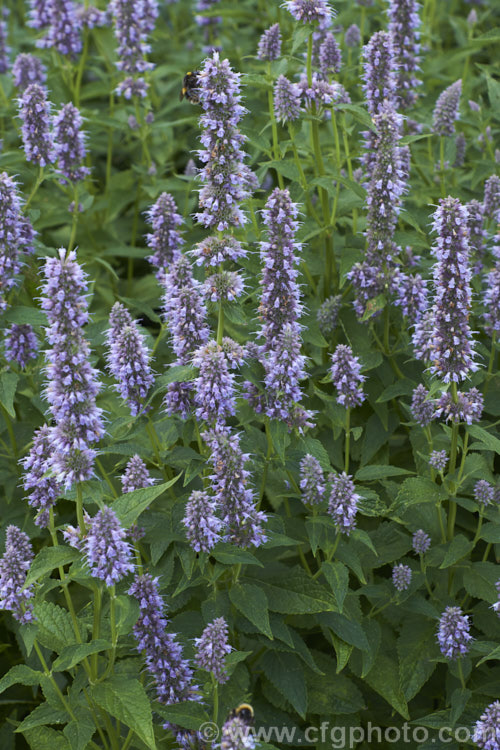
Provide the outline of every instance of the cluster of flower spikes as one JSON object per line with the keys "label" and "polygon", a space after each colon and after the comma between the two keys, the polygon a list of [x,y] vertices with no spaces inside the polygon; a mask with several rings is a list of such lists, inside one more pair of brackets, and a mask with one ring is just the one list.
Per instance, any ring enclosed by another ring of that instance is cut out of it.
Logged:
{"label": "cluster of flower spikes", "polygon": [[[395,65],[395,53],[391,35],[383,30],[372,35],[369,41],[363,48],[363,89],[369,112],[372,118],[380,112],[386,101],[395,108],[397,104],[396,90],[397,86],[397,73]],[[362,165],[369,179],[376,152],[376,146],[377,134],[370,130],[363,133],[365,140],[365,147],[362,159]]]}
{"label": "cluster of flower spikes", "polygon": [[437,260],[433,270],[433,276],[435,296],[432,309],[433,325],[431,367],[431,372],[443,379],[445,383],[462,381],[472,372],[479,368],[473,361],[474,354],[472,334],[469,322],[471,299],[469,252],[469,231],[467,223],[468,214],[466,209],[457,198],[449,197],[441,200],[434,214],[433,228],[437,235],[436,247],[432,248]]}
{"label": "cluster of flower spikes", "polygon": [[373,117],[377,130],[374,146],[376,151],[372,165],[368,186],[367,199],[368,210],[366,236],[367,241],[366,260],[353,266],[349,274],[355,293],[355,311],[360,318],[365,315],[369,301],[382,293],[394,273],[396,256],[400,251],[394,240],[394,234],[400,209],[402,196],[405,190],[405,179],[406,175],[402,162],[402,149],[398,146],[402,118],[395,111],[391,103],[386,100],[377,114]]}
{"label": "cluster of flower spikes", "polygon": [[402,109],[409,109],[414,105],[417,99],[416,90],[421,83],[417,76],[419,68],[419,54],[420,50],[419,37],[419,31],[420,19],[418,14],[419,4],[416,0],[390,0],[388,10],[389,24],[388,29],[392,39],[397,81],[396,85],[399,105]]}
{"label": "cluster of flower spikes", "polygon": [[83,180],[91,171],[85,166],[81,165],[86,156],[85,135],[81,130],[83,119],[78,109],[71,103],[67,103],[55,116],[53,122],[55,158],[64,177],[61,181],[64,185],[68,181],[72,183]]}
{"label": "cluster of flower spikes", "polygon": [[9,525],[6,530],[5,550],[4,554],[0,559],[0,609],[11,611],[14,618],[23,624],[30,623],[34,620],[31,600],[34,595],[33,585],[23,588],[28,570],[34,555],[28,535],[14,525]]}
{"label": "cluster of flower spikes", "polygon": [[52,451],[52,440],[51,436],[52,428],[47,425],[43,425],[34,432],[32,447],[28,454],[21,462],[24,470],[23,485],[30,506],[38,511],[34,522],[41,527],[48,527],[50,519],[50,510],[55,504],[61,492],[61,488],[55,477],[50,475],[50,465],[49,461]]}
{"label": "cluster of flower spikes", "polygon": [[[191,363],[194,352],[207,343],[210,333],[206,321],[207,313],[204,300],[202,284],[194,278],[191,263],[185,255],[180,255],[172,263],[168,272],[161,278],[164,288],[164,311],[173,349],[176,356],[173,365],[187,365]],[[185,419],[191,412],[193,407],[193,382],[174,382],[169,384],[164,404],[168,414],[178,414]]]}
{"label": "cluster of flower spikes", "polygon": [[38,353],[39,343],[31,324],[13,324],[10,328],[5,331],[5,356],[8,361],[15,361],[20,368],[24,369],[30,359],[35,359]]}
{"label": "cluster of flower spikes", "polygon": [[0,312],[7,308],[7,296],[10,290],[16,285],[18,275],[21,269],[23,256],[26,252],[32,252],[32,240],[34,233],[30,223],[22,214],[22,204],[15,181],[3,171],[0,175]]}
{"label": "cluster of flower spikes", "polygon": [[[77,4],[72,0],[50,0],[46,2],[39,0],[32,4],[33,12],[32,19],[38,18],[33,23],[47,28],[46,35],[37,41],[37,46],[44,48],[51,48],[56,50],[61,54],[74,58],[82,51],[82,43],[77,13]],[[36,5],[40,9],[34,10]],[[45,8],[41,9],[44,4]]]}
{"label": "cluster of flower spikes", "polygon": [[139,330],[137,324],[126,309],[121,303],[116,302],[111,311],[109,319],[110,327],[106,334],[108,349],[107,354],[108,368],[111,374],[117,381],[117,390],[129,406],[131,414],[135,416],[143,411],[145,399],[154,379],[150,364],[151,355]]}
{"label": "cluster of flower spikes", "polygon": [[168,622],[165,616],[165,606],[159,593],[158,578],[154,578],[148,573],[137,576],[127,592],[136,598],[139,604],[140,612],[139,617],[133,628],[138,651],[144,653],[147,670],[154,680],[157,697],[160,703],[168,705],[188,700],[193,700],[196,688],[193,684],[193,672],[187,660],[183,658],[182,647],[176,640],[175,635],[166,632]]}
{"label": "cluster of flower spikes", "polygon": [[47,340],[51,348],[46,351],[47,367],[46,397],[56,424],[51,434],[52,442],[51,468],[58,481],[69,487],[76,481],[86,480],[92,475],[95,451],[92,447],[104,434],[101,409],[96,406],[96,397],[100,389],[96,371],[89,363],[90,348],[83,334],[83,327],[89,320],[86,275],[76,260],[76,253],[60,249],[56,258],[47,258],[44,269],[45,282],[42,289],[43,294],[41,305],[47,315],[49,325],[46,331]]}
{"label": "cluster of flower spikes", "polygon": [[111,0],[110,7],[114,19],[115,35],[118,42],[117,53],[119,60],[116,67],[126,76],[119,84],[116,89],[116,93],[129,99],[135,96],[145,97],[148,85],[142,75],[145,72],[152,69],[154,65],[146,60],[146,56],[150,49],[147,38],[154,28],[158,12],[158,5],[157,0]]}
{"label": "cluster of flower spikes", "polygon": [[146,235],[147,246],[154,252],[147,259],[156,269],[156,276],[160,281],[171,265],[179,256],[182,245],[184,241],[178,229],[182,222],[182,218],[178,213],[174,198],[164,191],[146,213],[148,223],[152,226],[153,232]]}
{"label": "cluster of flower spikes", "polygon": [[239,204],[249,196],[249,188],[248,169],[243,162],[245,155],[242,146],[245,139],[237,126],[246,109],[241,105],[240,82],[240,75],[232,70],[227,60],[220,60],[218,52],[214,52],[212,57],[207,58],[199,76],[200,103],[204,111],[199,121],[202,129],[201,142],[204,148],[198,152],[200,160],[205,164],[200,173],[203,184],[199,197],[199,209],[196,218],[204,227],[224,231],[233,226],[242,226],[246,220]]}

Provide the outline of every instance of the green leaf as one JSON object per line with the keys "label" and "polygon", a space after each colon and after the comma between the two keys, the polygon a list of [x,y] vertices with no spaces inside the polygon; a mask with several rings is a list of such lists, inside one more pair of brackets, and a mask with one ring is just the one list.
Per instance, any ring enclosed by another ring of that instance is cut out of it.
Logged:
{"label": "green leaf", "polygon": [[19,376],[15,373],[7,371],[2,373],[0,376],[0,402],[10,416],[15,419],[16,415],[13,404],[19,378]]}
{"label": "green leaf", "polygon": [[354,680],[341,674],[336,674],[336,665],[334,660],[324,653],[314,652],[314,659],[325,675],[319,680],[312,672],[307,675],[308,703],[314,713],[320,716],[329,716],[341,714],[351,714],[356,713],[366,708],[363,697]]}
{"label": "green leaf", "polygon": [[400,682],[398,664],[388,656],[379,652],[373,667],[365,678],[366,682],[380,695],[406,720],[410,719],[407,703]]}
{"label": "green leaf", "polygon": [[325,613],[320,614],[318,618],[321,623],[326,625],[331,628],[334,633],[345,642],[363,651],[371,651],[365,634],[359,622],[353,620],[338,612]]}
{"label": "green leaf", "polygon": [[500,543],[500,525],[493,523],[488,523],[483,526],[481,531],[480,538],[484,540],[489,543],[493,543],[495,544]]}
{"label": "green leaf", "polygon": [[87,657],[92,654],[107,650],[111,648],[112,644],[104,639],[97,639],[89,643],[81,644],[77,644],[69,646],[63,650],[58,658],[52,663],[52,671],[65,671],[71,669],[81,662]]}
{"label": "green leaf", "polygon": [[135,624],[139,616],[140,612],[139,602],[134,598],[124,595],[118,595],[115,603],[116,611],[116,626],[118,635],[125,635],[131,632],[132,628]]}
{"label": "green leaf", "polygon": [[426,503],[437,503],[447,498],[446,491],[427,478],[421,477],[407,478],[403,483],[394,502],[392,504],[390,510],[399,514],[412,505]]}
{"label": "green leaf", "polygon": [[365,109],[358,105],[346,104],[339,104],[335,109],[348,112],[352,114],[354,118],[358,121],[363,125],[367,127],[371,130],[376,131],[376,126],[372,119],[368,113]]}
{"label": "green leaf", "polygon": [[229,593],[229,597],[231,601],[238,610],[263,633],[271,640],[273,640],[273,636],[269,620],[268,603],[265,593],[256,585],[244,583],[231,586]]}
{"label": "green leaf", "polygon": [[492,605],[498,601],[498,593],[496,589],[495,584],[499,577],[498,572],[498,565],[487,562],[473,562],[470,566],[464,573],[463,578],[464,588],[471,597],[482,599]]}
{"label": "green leaf", "polygon": [[299,26],[294,30],[292,40],[293,38],[291,54],[294,55],[298,48],[304,44],[308,38],[310,33],[312,33],[310,28],[306,25],[307,26]]}
{"label": "green leaf", "polygon": [[500,454],[500,439],[499,439],[492,435],[486,430],[478,425],[470,425],[466,427],[466,431],[473,437],[477,439],[482,443],[484,447],[473,444],[470,449],[484,449],[493,451],[496,453]]}
{"label": "green leaf", "polygon": [[301,717],[305,718],[307,707],[307,689],[302,665],[298,658],[295,654],[271,651],[267,651],[259,661],[259,665],[264,672],[267,678],[273,685],[289,702]]}
{"label": "green leaf", "polygon": [[472,692],[467,689],[458,688],[453,691],[451,698],[451,703],[450,722],[453,728],[462,715],[467,704],[472,696]]}
{"label": "green leaf", "polygon": [[263,568],[263,565],[253,554],[246,550],[238,548],[228,543],[218,543],[211,551],[211,555],[220,562],[227,565],[232,565],[241,563],[244,564],[257,565]]}
{"label": "green leaf", "polygon": [[157,703],[154,704],[154,709],[162,718],[178,725],[183,728],[189,729],[195,731],[199,729],[201,725],[210,719],[200,703],[194,702],[183,702],[167,706]]}
{"label": "green leaf", "polygon": [[490,102],[491,107],[491,111],[498,113],[500,110],[500,82],[488,75],[486,76],[488,91],[488,95]]}
{"label": "green leaf", "polygon": [[37,603],[34,608],[34,614],[38,622],[39,628],[39,632],[37,638],[44,646],[59,653],[61,653],[65,647],[72,645],[76,642],[71,617],[69,613],[61,607],[49,601],[43,601]]}
{"label": "green leaf", "polygon": [[47,318],[45,312],[35,307],[17,306],[11,307],[3,313],[4,318],[6,321],[20,325],[29,324],[32,326],[47,326]]}
{"label": "green leaf", "polygon": [[152,713],[149,699],[142,684],[137,680],[115,676],[103,682],[93,686],[91,690],[92,697],[95,702],[117,720],[122,722],[136,733],[139,738],[152,750],[156,750],[156,744],[153,730]]}
{"label": "green leaf", "polygon": [[374,465],[376,464],[362,467],[356,472],[355,479],[361,481],[375,480],[392,476],[398,476],[410,473],[410,471],[399,467],[387,465]]}
{"label": "green leaf", "polygon": [[444,569],[449,567],[467,555],[474,548],[474,542],[467,540],[462,534],[457,534],[447,548],[444,559],[440,566],[440,569]]}
{"label": "green leaf", "polygon": [[13,667],[4,675],[0,681],[0,693],[4,692],[5,690],[14,685],[19,684],[27,686],[34,686],[39,685],[41,677],[43,677],[42,672],[36,671],[25,665],[21,664]]}
{"label": "green leaf", "polygon": [[48,727],[42,726],[26,730],[23,734],[29,745],[32,750],[71,750],[68,741],[62,732],[57,731]]}
{"label": "green leaf", "polygon": [[276,420],[271,420],[269,423],[269,430],[273,446],[281,459],[284,459],[286,449],[290,443],[290,437],[287,425],[284,422]]}
{"label": "green leaf", "polygon": [[67,723],[69,716],[66,711],[54,708],[47,703],[43,703],[35,708],[21,723],[15,730],[17,732],[23,732],[29,729],[50,724],[56,724]]}
{"label": "green leaf", "polygon": [[434,623],[417,618],[405,621],[401,629],[397,644],[399,659],[399,668],[400,684],[406,700],[410,701],[418,694],[422,687],[432,675],[438,663],[433,660],[436,655],[437,647],[434,641],[436,628]]}
{"label": "green leaf", "polygon": [[333,594],[334,594],[337,606],[340,612],[342,613],[344,601],[348,591],[349,585],[349,573],[346,567],[343,563],[337,561],[335,562],[324,561],[322,564],[321,569],[331,588]]}
{"label": "green leaf", "polygon": [[76,550],[69,547],[58,546],[56,547],[43,547],[32,562],[26,578],[25,586],[28,586],[43,577],[46,573],[50,572],[56,568],[75,561],[81,559],[81,554]]}
{"label": "green leaf", "polygon": [[139,489],[133,491],[120,496],[113,503],[113,509],[117,515],[123,527],[128,528],[134,523],[142,512],[157,498],[161,495],[178,480],[181,475],[180,474],[172,479],[160,485]]}
{"label": "green leaf", "polygon": [[385,388],[381,395],[376,399],[376,403],[383,403],[404,395],[410,395],[415,387],[415,383],[412,381],[403,379],[392,384]]}
{"label": "green leaf", "polygon": [[161,385],[163,384],[167,385],[174,382],[187,382],[195,379],[197,375],[196,369],[190,365],[174,365],[169,368],[166,374],[159,378],[157,382]]}
{"label": "green leaf", "polygon": [[89,710],[85,708],[79,708],[74,711],[76,718],[68,723],[63,731],[69,743],[71,750],[86,750],[87,746],[96,730],[92,716]]}
{"label": "green leaf", "polygon": [[319,584],[312,581],[307,577],[303,578],[292,571],[284,581],[268,582],[261,582],[260,586],[266,595],[271,611],[287,614],[310,614],[319,612],[334,611],[336,604],[335,599],[332,594]]}

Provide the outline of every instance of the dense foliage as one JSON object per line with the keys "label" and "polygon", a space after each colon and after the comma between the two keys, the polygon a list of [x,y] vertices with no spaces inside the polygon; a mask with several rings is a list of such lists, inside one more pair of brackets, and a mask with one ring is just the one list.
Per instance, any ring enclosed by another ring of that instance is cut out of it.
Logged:
{"label": "dense foliage", "polygon": [[5,1],[0,26],[0,325],[3,339],[0,378],[0,692],[0,747],[40,750],[284,747],[500,748],[500,526],[498,334],[500,330],[500,84],[493,58],[500,41],[498,2],[378,0],[304,0],[115,0],[98,8],[71,0]]}

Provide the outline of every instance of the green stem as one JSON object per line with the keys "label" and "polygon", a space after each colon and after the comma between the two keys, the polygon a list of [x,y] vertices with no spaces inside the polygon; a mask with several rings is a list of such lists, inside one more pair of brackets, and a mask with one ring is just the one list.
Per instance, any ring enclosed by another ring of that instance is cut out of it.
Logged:
{"label": "green stem", "polygon": [[320,219],[310,199],[307,182],[294,140],[293,131],[290,122],[288,127],[295,165],[296,165],[300,176],[301,185],[304,191],[307,208],[309,213],[318,225],[320,224]]}
{"label": "green stem", "polygon": [[[353,173],[352,162],[349,145],[349,140],[345,124],[345,115],[342,118],[342,125],[343,141],[346,158],[347,162],[349,179],[353,182]],[[353,234],[356,235],[357,233],[357,225],[358,215],[357,208],[353,208]]]}
{"label": "green stem", "polygon": [[39,167],[38,175],[33,188],[25,204],[24,209],[26,212],[30,204],[38,190],[44,179],[44,167]]}
{"label": "green stem", "polygon": [[349,473],[350,435],[350,408],[347,408],[346,411],[345,436],[345,455],[344,470],[347,475]]}
{"label": "green stem", "polygon": [[110,488],[112,493],[115,498],[119,496],[115,488],[109,475],[106,471],[99,458],[96,458],[96,463],[103,477],[107,483]]}
{"label": "green stem", "polygon": [[45,674],[49,679],[62,703],[65,709],[68,713],[72,719],[76,721],[76,718],[69,704],[59,687],[47,665],[37,641],[35,638],[34,643],[34,647],[39,659]]}
{"label": "green stem", "polygon": [[73,191],[73,202],[72,223],[71,232],[69,241],[68,246],[68,253],[73,249],[75,243],[78,221],[79,210],[78,195],[78,187],[79,186],[75,185]]}
{"label": "green stem", "polygon": [[492,543],[488,543],[486,547],[485,551],[483,555],[482,561],[485,562],[488,558],[490,552],[492,548]]}
{"label": "green stem", "polygon": [[442,513],[441,504],[439,501],[436,505],[436,506],[441,533],[441,539],[442,543],[446,543],[446,538],[447,540],[446,533]]}
{"label": "green stem", "polygon": [[[102,595],[100,586],[96,584],[94,587],[94,604],[93,621],[92,640],[99,639],[100,629]],[[98,677],[98,654],[96,653],[91,655],[92,675],[95,682]]]}
{"label": "green stem", "polygon": [[213,695],[213,721],[217,726],[218,718],[219,701],[218,698],[218,683],[214,675],[212,673]]}
{"label": "green stem", "polygon": [[444,162],[444,136],[440,135],[440,170],[441,190],[443,199],[446,195],[445,175]]}
{"label": "green stem", "polygon": [[[456,486],[455,482],[450,482],[450,495],[448,519],[448,533],[447,537],[450,542],[453,538],[457,508],[456,501],[450,499],[455,496],[456,490]],[[454,421],[452,427],[452,431],[450,453],[449,476],[451,477],[455,472],[456,468],[459,428],[459,423]],[[456,382],[453,382],[451,387],[453,403],[456,404],[458,399]]]}
{"label": "green stem", "polygon": [[464,690],[466,689],[466,684],[464,678],[462,666],[460,657],[457,660],[457,664],[459,675],[460,680],[463,691]]}
{"label": "green stem", "polygon": [[424,577],[426,587],[428,592],[431,597],[431,598],[435,598],[427,578],[426,571],[426,567],[424,563],[423,555],[419,554],[420,559],[420,563],[421,571]]}
{"label": "green stem", "polygon": [[223,337],[224,329],[224,316],[223,303],[221,299],[219,302],[218,318],[217,335],[217,345],[221,345]]}
{"label": "green stem", "polygon": [[7,430],[10,439],[13,455],[17,463],[18,455],[18,450],[17,443],[14,432],[10,416],[4,406],[0,403],[0,408],[4,418]]}
{"label": "green stem", "polygon": [[82,53],[80,57],[77,73],[74,92],[75,106],[79,108],[80,102],[80,96],[82,79],[88,52],[89,42],[89,30],[86,28],[84,28],[84,40]]}
{"label": "green stem", "polygon": [[266,417],[266,427],[267,449],[267,453],[265,461],[264,466],[261,485],[259,493],[259,499],[257,505],[257,510],[259,510],[261,505],[267,481],[269,462],[272,455],[273,450],[273,446],[270,437],[269,429],[268,427],[269,421]]}
{"label": "green stem", "polygon": [[480,535],[482,527],[484,514],[484,507],[481,503],[479,511],[479,516],[477,528],[473,542],[474,545],[479,541]]}
{"label": "green stem", "polygon": [[76,503],[77,519],[81,535],[85,535],[86,531],[86,527],[84,519],[83,504],[83,496],[82,487],[79,481],[76,488]]}

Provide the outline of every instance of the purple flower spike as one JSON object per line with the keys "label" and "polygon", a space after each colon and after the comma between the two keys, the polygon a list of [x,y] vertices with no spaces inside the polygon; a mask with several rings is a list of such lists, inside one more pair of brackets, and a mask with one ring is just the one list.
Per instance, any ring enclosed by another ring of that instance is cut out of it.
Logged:
{"label": "purple flower spike", "polygon": [[409,321],[413,325],[417,324],[421,319],[428,307],[427,281],[423,279],[420,274],[408,275],[396,271],[391,281],[391,289],[395,297],[394,304],[401,308],[402,313]]}
{"label": "purple flower spike", "polygon": [[5,356],[8,361],[15,361],[21,369],[24,369],[30,359],[36,359],[39,346],[39,342],[30,324],[13,324],[5,333]]}
{"label": "purple flower spike", "polygon": [[443,472],[448,462],[448,456],[446,450],[435,450],[431,452],[429,459],[429,465],[433,468],[440,472]]}
{"label": "purple flower spike", "polygon": [[81,163],[86,157],[85,135],[81,130],[83,119],[78,109],[71,103],[67,103],[54,118],[53,124],[54,130],[55,154],[59,168],[67,180],[61,180],[63,184],[68,180],[73,183],[84,179],[91,171]]}
{"label": "purple flower spike", "polygon": [[29,243],[29,236],[33,231],[29,222],[22,214],[22,202],[15,181],[3,171],[0,175],[0,311],[5,310],[7,306],[6,295],[16,285],[18,275],[21,269],[23,253],[30,250]]}
{"label": "purple flower spike", "polygon": [[326,487],[323,475],[323,471],[319,462],[314,456],[308,454],[300,461],[300,487],[302,491],[302,496],[303,502],[310,505],[314,505],[322,502],[325,492]]}
{"label": "purple flower spike", "polygon": [[34,433],[32,446],[28,455],[21,461],[24,470],[23,487],[27,495],[29,505],[38,511],[35,522],[39,527],[48,527],[50,518],[49,511],[55,504],[61,493],[62,488],[53,476],[45,476],[49,473],[50,467],[49,461],[52,451],[52,439],[51,434],[52,428],[44,424]]}
{"label": "purple flower spike", "polygon": [[43,87],[46,81],[46,69],[39,58],[33,55],[26,53],[21,53],[16,58],[12,67],[12,73],[14,86],[24,91],[30,84],[38,84]]}
{"label": "purple flower spike", "polygon": [[279,25],[277,22],[264,32],[259,40],[257,56],[260,60],[269,61],[273,61],[279,58],[281,53],[281,34]]}
{"label": "purple flower spike", "polygon": [[121,396],[128,404],[132,415],[136,416],[143,411],[143,403],[154,380],[150,364],[150,352],[145,343],[144,337],[140,332],[135,320],[126,325],[117,332],[113,326],[112,316],[110,319],[111,326],[107,333],[108,353],[108,367],[111,374],[118,382],[117,389]]}
{"label": "purple flower spike", "polygon": [[478,369],[478,365],[473,362],[474,346],[469,321],[471,298],[469,255],[469,232],[467,224],[468,212],[458,199],[449,197],[442,200],[434,215],[433,228],[437,235],[437,242],[433,250],[437,260],[433,271],[435,294],[433,309],[433,350],[431,370],[446,382],[459,382]]}
{"label": "purple flower spike", "polygon": [[320,28],[323,29],[330,26],[334,17],[334,13],[327,0],[285,0],[284,5],[295,19],[304,23],[311,23],[318,22]]}
{"label": "purple flower spike", "polygon": [[421,82],[416,75],[419,68],[419,56],[420,46],[418,41],[420,20],[418,13],[419,5],[416,0],[390,0],[388,11],[389,21],[389,32],[392,36],[395,58],[398,99],[402,108],[407,109],[413,106],[417,98],[416,89]]}
{"label": "purple flower spike", "polygon": [[454,660],[468,653],[470,647],[470,643],[473,639],[470,633],[470,625],[468,616],[464,615],[460,607],[453,606],[448,606],[441,616],[437,636],[441,652],[447,659]]}
{"label": "purple flower spike", "polygon": [[225,431],[211,430],[201,435],[212,451],[209,460],[213,467],[213,473],[210,478],[216,502],[226,529],[226,540],[240,547],[259,546],[267,540],[263,527],[266,517],[265,513],[258,511],[255,505],[254,492],[249,486],[250,472],[244,467],[250,457],[241,451],[239,435]]}
{"label": "purple flower spike", "polygon": [[122,490],[124,494],[139,489],[154,485],[155,480],[150,475],[144,461],[136,454],[128,461],[124,473],[121,478]]}
{"label": "purple flower spike", "polygon": [[193,698],[195,688],[192,683],[193,671],[182,655],[182,647],[175,639],[175,635],[165,632],[168,622],[164,613],[165,607],[158,590],[158,579],[147,573],[136,577],[128,592],[139,601],[140,615],[133,629],[138,651],[144,652],[147,669],[154,679],[158,700],[162,703],[168,705]]}
{"label": "purple flower spike", "polygon": [[29,12],[29,25],[34,28],[39,29],[48,26],[50,22],[50,17],[52,0],[29,0],[30,11]]}
{"label": "purple flower spike", "polygon": [[199,368],[199,376],[195,382],[195,395],[196,415],[197,419],[213,424],[219,424],[224,423],[227,417],[235,414],[236,403],[235,398],[235,389],[234,385],[235,375],[229,371],[229,364],[222,347],[212,340],[196,351],[193,357],[193,365]]}
{"label": "purple flower spike", "polygon": [[458,392],[457,397],[457,403],[455,404],[450,393],[447,392],[442,394],[437,403],[436,407],[435,417],[444,417],[446,421],[459,422],[463,421],[468,424],[479,421],[481,417],[484,404],[484,400],[482,395],[476,388],[472,388],[467,392]]}
{"label": "purple flower spike", "polygon": [[124,541],[127,533],[122,527],[114,511],[110,507],[106,507],[99,511],[95,517],[90,520],[87,534],[83,543],[83,551],[92,576],[104,581],[109,588],[124,578],[128,573],[133,571],[132,556],[130,544]]}
{"label": "purple flower spike", "polygon": [[455,139],[455,146],[456,150],[455,161],[453,165],[455,167],[461,167],[465,164],[465,159],[467,143],[464,133],[458,133]]}
{"label": "purple flower spike", "polygon": [[277,80],[274,89],[274,111],[276,119],[283,123],[295,121],[300,117],[301,107],[301,92],[299,87],[296,83],[292,83],[286,76],[280,75]]}
{"label": "purple flower spike", "polygon": [[298,326],[287,323],[283,328],[281,335],[273,340],[271,349],[263,361],[265,372],[265,391],[267,403],[266,412],[269,417],[285,421],[290,427],[299,426],[295,424],[295,407],[302,397],[302,391],[299,384],[306,376],[306,357],[300,353],[301,347],[301,341]]}
{"label": "purple flower spike", "polygon": [[433,115],[433,132],[441,136],[451,136],[455,131],[455,122],[459,116],[459,106],[461,94],[462,81],[458,80],[443,91],[437,100]]}
{"label": "purple flower spike", "polygon": [[395,62],[395,54],[392,39],[389,33],[382,31],[374,33],[363,49],[364,67],[364,81],[363,88],[367,102],[369,113],[373,116],[381,110],[384,100],[390,105],[396,106],[396,94],[397,80]]}
{"label": "purple flower spike", "polygon": [[431,423],[435,412],[435,402],[429,398],[429,392],[421,383],[413,390],[411,409],[412,415],[418,424],[424,427]]}
{"label": "purple flower spike", "polygon": [[419,529],[413,534],[412,543],[413,549],[416,554],[423,555],[430,547],[431,543],[431,539],[429,535],[421,529]]}
{"label": "purple flower spike", "polygon": [[5,21],[0,21],[0,73],[4,74],[8,72],[10,64],[9,59],[11,48],[7,44],[8,34],[8,30],[7,25]]}
{"label": "purple flower spike", "polygon": [[67,55],[74,58],[81,52],[82,44],[80,33],[80,27],[77,16],[77,7],[73,0],[49,0],[48,7],[48,18],[49,22],[47,34],[43,39],[39,40],[38,44],[40,47],[53,48],[63,55]]}
{"label": "purple flower spike", "polygon": [[228,679],[225,663],[225,656],[230,653],[232,649],[228,642],[228,626],[224,618],[222,617],[216,619],[205,628],[201,637],[195,639],[196,653],[196,662],[198,667],[212,673],[219,684],[225,683]]}
{"label": "purple flower spike", "polygon": [[330,372],[334,386],[337,390],[337,398],[338,402],[347,408],[351,408],[360,404],[365,400],[365,396],[363,392],[362,385],[367,378],[361,374],[361,365],[358,358],[353,353],[351,347],[344,345],[338,345],[332,356],[332,364]]}
{"label": "purple flower spike", "polygon": [[158,13],[158,6],[156,0],[152,0],[136,2],[136,0],[112,0],[110,7],[115,26],[115,35],[118,42],[117,54],[119,59],[116,67],[125,74],[125,78],[116,89],[117,93],[129,99],[135,96],[142,97],[146,95],[147,84],[140,74],[153,68],[153,64],[144,59],[151,48],[147,41],[147,37],[154,27],[155,20]]}
{"label": "purple flower spike", "polygon": [[406,565],[402,564],[397,564],[393,569],[392,573],[392,577],[393,583],[397,591],[403,591],[408,589],[411,583],[412,571],[410,567]]}
{"label": "purple flower spike", "polygon": [[486,331],[491,335],[500,333],[500,262],[497,262],[496,266],[489,272],[486,278],[486,290],[484,294],[484,307],[485,311],[483,315]]}
{"label": "purple flower spike", "polygon": [[361,42],[361,36],[359,27],[355,24],[350,25],[345,33],[344,38],[345,45],[349,48],[351,48],[359,46]]}
{"label": "purple flower spike", "polygon": [[32,622],[34,619],[30,600],[33,596],[33,585],[22,590],[30,564],[34,556],[29,537],[16,526],[10,524],[6,531],[5,553],[0,559],[0,609],[11,611],[15,619],[23,624]]}
{"label": "purple flower spike", "polygon": [[223,270],[208,277],[204,283],[203,287],[206,298],[214,302],[222,300],[227,301],[233,301],[238,297],[242,295],[244,291],[244,282],[239,272]]}
{"label": "purple flower spike", "polygon": [[217,266],[227,260],[231,260],[235,261],[247,254],[240,242],[230,235],[225,234],[220,237],[216,236],[209,236],[196,245],[190,253],[195,259],[196,265]]}
{"label": "purple flower spike", "polygon": [[73,482],[88,479],[92,475],[95,452],[91,446],[103,436],[102,410],[96,406],[96,397],[101,387],[97,379],[97,372],[89,363],[90,350],[82,329],[89,319],[88,310],[86,275],[76,260],[76,253],[60,249],[58,257],[46,259],[44,271],[45,279],[41,304],[47,315],[49,326],[46,330],[46,337],[51,348],[46,351],[47,365],[47,380],[46,397],[56,422],[53,434],[53,451],[50,462],[56,478],[68,488]]}
{"label": "purple flower spike", "polygon": [[186,534],[191,547],[197,552],[208,552],[222,538],[220,532],[223,525],[221,520],[215,515],[216,505],[216,501],[205,492],[195,490],[191,494],[187,504],[183,523],[186,528]]}
{"label": "purple flower spike", "polygon": [[474,729],[472,740],[481,750],[500,750],[500,701],[497,700],[487,706],[484,712],[476,723]]}
{"label": "purple flower spike", "polygon": [[484,188],[483,207],[485,216],[495,222],[500,220],[500,177],[493,175],[486,180]]}
{"label": "purple flower spike", "polygon": [[317,314],[317,319],[320,330],[324,337],[328,339],[333,335],[336,329],[337,325],[338,314],[342,305],[342,298],[340,294],[326,298],[320,307]]}
{"label": "purple flower spike", "polygon": [[207,59],[199,76],[200,102],[204,111],[200,119],[200,125],[202,129],[201,142],[205,150],[199,150],[199,157],[205,165],[200,174],[203,184],[199,197],[200,210],[196,215],[197,221],[207,228],[223,231],[232,226],[242,226],[246,220],[239,204],[250,195],[247,176],[248,169],[243,162],[245,154],[241,147],[245,139],[238,129],[239,121],[246,110],[241,106],[240,75],[232,70],[227,60],[220,60],[218,52],[214,52],[212,57]]}
{"label": "purple flower spike", "polygon": [[479,504],[484,506],[488,505],[493,502],[494,496],[494,487],[490,483],[485,480],[480,480],[475,483],[474,489],[474,498]]}
{"label": "purple flower spike", "polygon": [[155,203],[146,214],[148,223],[152,226],[153,232],[146,236],[147,245],[154,252],[147,260],[157,269],[157,277],[166,272],[172,262],[178,258],[183,240],[177,228],[182,224],[182,218],[178,213],[174,198],[164,191],[159,197]]}
{"label": "purple flower spike", "polygon": [[327,78],[332,75],[340,72],[342,64],[342,57],[340,48],[335,38],[331,32],[327,32],[324,39],[319,48],[319,67],[322,74]]}
{"label": "purple flower spike", "polygon": [[355,491],[355,486],[351,476],[344,472],[341,474],[334,474],[330,475],[329,480],[331,484],[331,489],[328,507],[328,512],[334,520],[338,531],[347,535],[356,527],[356,515],[359,496]]}
{"label": "purple flower spike", "polygon": [[19,101],[20,111],[20,118],[22,122],[22,134],[23,144],[27,160],[44,167],[51,163],[55,160],[55,152],[52,135],[50,129],[50,105],[47,99],[47,90],[38,84],[31,84],[24,91]]}

